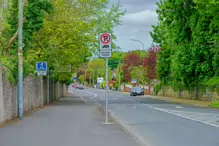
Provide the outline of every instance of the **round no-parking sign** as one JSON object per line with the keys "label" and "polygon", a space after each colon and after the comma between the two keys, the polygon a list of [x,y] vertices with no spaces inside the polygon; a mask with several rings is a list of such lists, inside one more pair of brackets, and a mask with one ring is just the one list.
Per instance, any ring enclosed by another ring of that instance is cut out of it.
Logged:
{"label": "round no-parking sign", "polygon": [[100,36],[100,57],[103,58],[108,58],[112,57],[112,42],[111,33],[102,33]]}
{"label": "round no-parking sign", "polygon": [[108,34],[102,34],[100,38],[100,40],[103,44],[107,44],[110,43],[111,39],[111,36]]}

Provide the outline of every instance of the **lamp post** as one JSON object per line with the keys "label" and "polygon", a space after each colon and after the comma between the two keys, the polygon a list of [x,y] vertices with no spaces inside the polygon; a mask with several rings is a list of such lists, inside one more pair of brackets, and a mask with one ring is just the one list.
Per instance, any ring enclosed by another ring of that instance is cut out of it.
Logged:
{"label": "lamp post", "polygon": [[141,44],[143,48],[144,51],[144,48],[145,50],[144,45],[140,40],[132,39],[131,40],[133,41],[141,43]]}
{"label": "lamp post", "polygon": [[19,113],[18,111],[19,118],[23,118],[23,103],[24,105],[23,100],[23,36],[22,38],[23,34],[23,0],[19,0],[19,27],[18,44],[19,45],[18,52],[18,61],[19,59],[18,68],[18,105]]}

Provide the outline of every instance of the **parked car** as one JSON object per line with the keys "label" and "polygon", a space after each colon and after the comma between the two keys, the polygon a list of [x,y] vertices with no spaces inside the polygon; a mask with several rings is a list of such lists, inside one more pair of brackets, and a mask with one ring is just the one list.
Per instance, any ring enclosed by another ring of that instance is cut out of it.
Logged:
{"label": "parked car", "polygon": [[78,88],[76,89],[83,90],[84,90],[84,86],[78,86]]}
{"label": "parked car", "polygon": [[140,87],[135,87],[131,90],[130,95],[131,96],[144,95],[144,89]]}

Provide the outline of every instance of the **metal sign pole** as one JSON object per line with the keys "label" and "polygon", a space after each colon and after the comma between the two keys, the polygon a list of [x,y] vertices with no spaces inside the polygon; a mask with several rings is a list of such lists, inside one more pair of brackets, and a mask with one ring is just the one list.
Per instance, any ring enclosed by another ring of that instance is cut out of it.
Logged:
{"label": "metal sign pole", "polygon": [[48,84],[50,84],[49,77],[49,66],[48,68],[48,79],[47,83],[48,81],[47,85],[48,83],[47,88],[48,88],[47,95],[47,104],[49,104],[49,101],[50,97],[49,99],[50,94],[49,91],[50,93],[49,87],[50,89],[50,85]]}
{"label": "metal sign pole", "polygon": [[108,121],[108,58],[112,57],[112,39],[111,35],[112,37],[111,33],[102,33],[100,36],[100,57],[102,58],[106,58],[106,84],[105,99],[105,113],[106,111],[105,116],[106,114],[105,124],[109,124]]}
{"label": "metal sign pole", "polygon": [[54,84],[55,84],[54,77],[54,73],[53,76],[53,98],[52,96],[53,100],[54,103],[55,99],[55,94],[54,91],[55,93]]}
{"label": "metal sign pole", "polygon": [[106,58],[106,92],[105,90],[106,94],[106,98],[105,96],[106,104],[105,102],[106,105],[105,106],[106,110],[105,108],[106,114],[106,121],[104,122],[108,123],[108,58]]}
{"label": "metal sign pole", "polygon": [[23,100],[23,36],[22,38],[23,32],[23,0],[19,0],[19,29],[18,42],[19,46],[18,53],[18,61],[19,59],[18,68],[18,114],[19,118],[23,118],[23,103],[24,105]]}

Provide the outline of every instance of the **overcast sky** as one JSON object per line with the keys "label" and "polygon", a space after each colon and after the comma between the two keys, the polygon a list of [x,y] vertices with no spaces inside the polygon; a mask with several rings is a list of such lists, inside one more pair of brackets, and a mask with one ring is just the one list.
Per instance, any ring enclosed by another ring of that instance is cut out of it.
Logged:
{"label": "overcast sky", "polygon": [[156,9],[157,7],[155,2],[159,0],[110,0],[112,4],[113,3],[118,3],[119,1],[121,5],[123,10],[127,9],[127,13],[122,18],[122,25],[116,28],[115,29],[115,33],[118,38],[117,43],[122,49],[122,51],[127,51],[139,49],[142,49],[142,45],[140,43],[129,40],[132,38],[133,39],[139,40],[144,43],[145,49],[151,46],[152,40],[152,39],[149,32],[153,30],[152,29],[151,25],[156,25],[157,23],[157,18]]}

